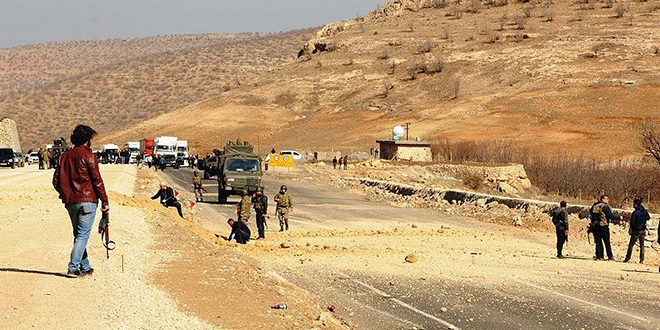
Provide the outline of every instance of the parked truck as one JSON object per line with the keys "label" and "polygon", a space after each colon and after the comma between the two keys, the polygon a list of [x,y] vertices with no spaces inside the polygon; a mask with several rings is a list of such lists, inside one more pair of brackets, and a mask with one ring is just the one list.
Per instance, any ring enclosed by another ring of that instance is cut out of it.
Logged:
{"label": "parked truck", "polygon": [[176,144],[177,158],[181,160],[181,164],[185,167],[189,166],[189,162],[188,160],[189,156],[188,147],[188,142],[185,140],[177,140]]}
{"label": "parked truck", "polygon": [[229,141],[222,149],[217,151],[216,162],[210,165],[212,172],[217,173],[219,203],[226,203],[229,196],[234,195],[240,195],[244,189],[250,194],[254,193],[261,185],[262,174],[260,157],[255,153],[252,145],[246,141],[241,142],[237,140],[236,142]]}
{"label": "parked truck", "polygon": [[140,153],[140,142],[128,142],[123,146],[122,150],[127,150],[129,154],[129,158],[128,162],[129,164],[133,164],[137,163],[137,157]]}
{"label": "parked truck", "polygon": [[146,138],[141,140],[140,141],[140,151],[143,155],[144,156],[148,156],[146,155],[153,156],[154,154],[154,139],[152,138]]}
{"label": "parked truck", "polygon": [[153,140],[154,144],[154,151],[155,155],[160,156],[158,157],[169,155],[176,157],[177,154],[176,149],[177,138],[170,136],[162,136],[156,138]]}

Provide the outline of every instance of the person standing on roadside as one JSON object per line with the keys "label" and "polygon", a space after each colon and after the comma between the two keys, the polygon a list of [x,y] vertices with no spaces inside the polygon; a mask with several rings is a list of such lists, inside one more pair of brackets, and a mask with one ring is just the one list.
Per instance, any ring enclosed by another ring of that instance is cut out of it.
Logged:
{"label": "person standing on roadside", "polygon": [[348,155],[345,155],[343,158],[343,164],[344,170],[347,170],[348,160]]}
{"label": "person standing on roadside", "polygon": [[94,221],[98,202],[101,201],[101,212],[109,212],[109,203],[102,178],[99,171],[98,159],[92,152],[91,141],[98,133],[90,127],[83,125],[78,125],[71,134],[70,141],[74,144],[74,148],[60,155],[60,165],[55,170],[53,178],[53,185],[68,212],[73,229],[74,243],[68,266],[68,275],[81,276],[91,275],[93,270],[88,259],[86,247]]}
{"label": "person standing on roadside", "polygon": [[557,255],[557,259],[563,259],[564,255],[562,254],[563,246],[567,240],[569,231],[568,214],[566,210],[568,204],[564,201],[561,201],[559,207],[552,211],[552,221],[556,228],[557,244],[556,243]]}
{"label": "person standing on roadside", "polygon": [[267,214],[268,202],[268,198],[263,192],[263,187],[259,187],[255,193],[252,199],[252,203],[256,214],[256,222],[258,230],[258,236],[257,240],[261,239],[265,239],[265,225]]}
{"label": "person standing on roadside", "polygon": [[338,161],[336,156],[335,156],[332,161],[333,169],[336,169]]}
{"label": "person standing on roadside", "polygon": [[[610,238],[609,223],[612,221],[619,221],[623,219],[622,216],[617,216],[613,214],[609,205],[609,197],[606,195],[602,195],[599,200],[599,201],[593,204],[590,210],[592,226],[595,244],[595,260],[604,260],[604,252],[607,252],[608,260],[613,261],[615,260],[611,249]],[[603,244],[606,250],[604,251]]]}
{"label": "person standing on roadside", "polygon": [[252,208],[250,195],[249,197],[248,192],[248,190],[244,188],[241,192],[241,197],[242,195],[241,201],[238,203],[237,208],[237,212],[238,220],[243,222],[247,222],[249,219],[251,215],[251,208]]}
{"label": "person standing on roadside", "polygon": [[343,157],[339,157],[338,162],[338,170],[341,170],[342,169],[343,159],[344,159]]}
{"label": "person standing on roadside", "polygon": [[194,191],[196,202],[203,202],[203,194],[202,179],[199,175],[198,171],[194,169],[193,173],[192,182],[194,187]]}
{"label": "person standing on roadside", "polygon": [[632,255],[632,251],[636,241],[639,241],[640,251],[640,264],[644,264],[644,253],[645,245],[644,240],[647,228],[647,221],[651,219],[648,212],[641,203],[641,199],[634,199],[633,204],[635,209],[631,215],[629,226],[630,239],[626,256],[623,262],[629,262]]}
{"label": "person standing on roadside", "polygon": [[45,162],[46,156],[43,148],[40,148],[38,152],[39,165],[39,169],[42,170],[46,169]]}
{"label": "person standing on roadside", "polygon": [[289,226],[288,221],[289,214],[293,209],[292,199],[285,185],[282,185],[278,194],[273,198],[276,203],[276,214],[278,217],[280,228],[280,232],[287,231],[289,230]]}

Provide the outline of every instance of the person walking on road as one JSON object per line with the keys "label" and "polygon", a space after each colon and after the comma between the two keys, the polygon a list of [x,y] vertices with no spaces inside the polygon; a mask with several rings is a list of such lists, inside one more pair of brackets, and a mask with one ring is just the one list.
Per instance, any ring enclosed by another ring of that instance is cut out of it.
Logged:
{"label": "person walking on road", "polygon": [[237,208],[237,212],[238,220],[242,222],[247,222],[249,219],[251,215],[251,199],[249,195],[248,197],[248,190],[244,188],[241,192],[241,197],[242,195],[241,201],[238,203]]}
{"label": "person walking on road", "polygon": [[203,202],[203,192],[202,179],[199,175],[198,171],[194,169],[193,174],[192,181],[194,188],[195,198],[196,202]]}
{"label": "person walking on road", "polygon": [[591,225],[594,237],[595,245],[595,260],[604,260],[604,252],[607,252],[608,260],[613,261],[615,260],[611,249],[610,238],[609,223],[612,221],[619,221],[623,219],[622,216],[617,216],[613,214],[609,205],[609,197],[606,195],[602,195],[599,200],[599,201],[593,204],[590,210],[591,218]]}
{"label": "person walking on road", "polygon": [[259,187],[255,193],[251,201],[253,206],[256,213],[256,220],[258,231],[258,236],[257,240],[261,239],[265,239],[265,227],[267,214],[268,202],[268,198],[263,192],[263,187]]}
{"label": "person walking on road", "polygon": [[626,256],[623,262],[629,262],[632,255],[632,251],[636,241],[639,241],[640,253],[640,264],[644,263],[645,242],[644,240],[647,228],[647,221],[651,219],[648,212],[641,203],[641,199],[634,199],[633,204],[635,209],[631,215],[629,230],[630,238],[627,251]]}
{"label": "person walking on road", "polygon": [[161,182],[159,191],[155,195],[150,198],[153,199],[159,199],[160,203],[165,207],[170,207],[172,206],[176,208],[178,213],[181,218],[185,218],[182,212],[182,207],[180,203],[176,200],[175,194],[172,188],[168,186],[166,182]]}
{"label": "person walking on road", "polygon": [[552,221],[555,226],[556,230],[557,244],[556,243],[557,254],[557,258],[562,259],[564,258],[564,255],[562,254],[563,246],[568,239],[569,227],[567,208],[567,204],[565,201],[561,201],[559,207],[552,211]]}
{"label": "person walking on road", "polygon": [[333,169],[336,169],[337,167],[337,165],[338,161],[336,156],[335,156],[332,161]]}
{"label": "person walking on road", "polygon": [[78,125],[71,134],[70,141],[74,144],[74,148],[60,155],[60,165],[55,170],[52,182],[54,187],[68,212],[73,229],[74,241],[68,265],[68,275],[79,276],[92,275],[93,269],[89,261],[86,247],[94,221],[99,200],[101,201],[101,212],[109,212],[110,207],[103,180],[100,174],[98,160],[90,148],[92,139],[98,134],[90,126]]}
{"label": "person walking on road", "polygon": [[276,214],[278,217],[280,228],[280,232],[287,231],[289,230],[288,218],[290,213],[293,211],[293,206],[292,199],[285,185],[282,185],[278,194],[273,198],[276,203]]}

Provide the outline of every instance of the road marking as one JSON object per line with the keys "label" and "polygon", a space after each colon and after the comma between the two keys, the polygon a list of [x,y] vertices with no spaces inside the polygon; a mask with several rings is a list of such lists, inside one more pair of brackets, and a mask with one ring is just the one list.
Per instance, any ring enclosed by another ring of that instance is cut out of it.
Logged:
{"label": "road marking", "polygon": [[349,279],[362,286],[369,289],[380,296],[396,303],[403,307],[437,322],[441,324],[449,329],[454,330],[460,330],[460,328],[448,322],[428,313],[416,308],[415,307],[400,300],[368,284],[358,280],[348,275],[338,271],[338,274],[348,279]]}
{"label": "road marking", "polygon": [[540,290],[555,294],[559,296],[564,298],[569,299],[585,304],[612,312],[616,313],[636,319],[642,321],[648,322],[649,320],[645,318],[641,317],[622,311],[618,310],[605,306],[594,303],[578,298],[574,297],[558,292],[543,287],[528,283],[519,280],[515,280],[520,283],[534,288]]}

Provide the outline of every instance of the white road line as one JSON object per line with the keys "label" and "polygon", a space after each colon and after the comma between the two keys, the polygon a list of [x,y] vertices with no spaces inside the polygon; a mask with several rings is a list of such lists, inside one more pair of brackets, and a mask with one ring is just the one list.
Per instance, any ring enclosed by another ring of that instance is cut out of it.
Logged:
{"label": "white road line", "polygon": [[448,322],[428,313],[416,308],[415,307],[396,298],[394,298],[390,295],[368,284],[358,280],[348,275],[338,271],[338,274],[347,278],[362,286],[371,290],[375,293],[396,303],[414,312],[424,316],[441,324],[449,329],[454,330],[460,330],[460,328]]}
{"label": "white road line", "polygon": [[618,310],[605,306],[594,303],[578,298],[574,297],[558,292],[543,287],[517,280],[520,283],[534,288],[540,290],[555,294],[559,296],[564,298],[573,300],[584,304],[599,308],[612,312],[620,314],[637,320],[644,321],[648,322],[649,320],[645,318],[641,317],[622,311]]}

